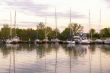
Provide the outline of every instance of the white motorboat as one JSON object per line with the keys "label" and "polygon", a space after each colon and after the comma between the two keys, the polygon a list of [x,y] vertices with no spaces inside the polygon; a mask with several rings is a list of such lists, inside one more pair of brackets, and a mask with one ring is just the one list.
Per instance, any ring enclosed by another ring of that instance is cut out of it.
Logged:
{"label": "white motorboat", "polygon": [[90,44],[91,43],[89,39],[82,39],[80,43],[83,44]]}
{"label": "white motorboat", "polygon": [[100,39],[96,39],[95,42],[96,43],[104,43],[104,41]]}
{"label": "white motorboat", "polygon": [[81,44],[90,44],[92,42],[88,39],[86,38],[88,37],[84,36],[76,35],[78,36],[74,36],[74,39],[76,43]]}
{"label": "white motorboat", "polygon": [[110,44],[110,38],[106,38],[108,39],[104,40],[105,45],[106,44]]}
{"label": "white motorboat", "polygon": [[67,41],[68,44],[75,44],[75,41]]}

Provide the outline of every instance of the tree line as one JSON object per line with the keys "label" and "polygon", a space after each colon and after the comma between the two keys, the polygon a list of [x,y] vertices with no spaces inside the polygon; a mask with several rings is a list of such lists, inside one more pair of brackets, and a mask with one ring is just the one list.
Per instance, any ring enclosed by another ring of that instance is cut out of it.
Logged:
{"label": "tree line", "polygon": [[[3,40],[16,36],[16,34],[19,38],[20,36],[20,39],[24,41],[28,41],[29,39],[33,41],[36,39],[40,39],[41,40],[45,39],[45,36],[47,36],[49,40],[56,38],[56,37],[61,40],[67,40],[70,36],[75,35],[78,33],[82,32],[83,30],[83,26],[80,25],[82,24],[74,23],[70,23],[61,33],[58,28],[54,29],[51,28],[51,27],[43,25],[45,24],[41,22],[36,26],[36,29],[31,29],[33,28],[26,29],[12,28],[9,27],[8,24],[3,24],[5,25],[1,28],[0,33],[0,39],[5,39]],[[88,33],[86,33],[88,38],[90,38],[90,37],[92,33],[92,39],[101,39],[99,38],[104,39],[110,37],[110,28],[105,28],[101,29],[99,33],[97,32],[96,31],[96,30],[92,28]],[[56,34],[57,32],[57,36]]]}

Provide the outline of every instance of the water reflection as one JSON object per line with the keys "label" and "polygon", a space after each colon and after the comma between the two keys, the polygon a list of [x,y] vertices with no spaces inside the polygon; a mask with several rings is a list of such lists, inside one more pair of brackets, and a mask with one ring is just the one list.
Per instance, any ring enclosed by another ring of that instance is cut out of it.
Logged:
{"label": "water reflection", "polygon": [[109,69],[110,61],[110,45],[71,45],[73,46],[69,45],[51,44],[44,44],[40,45],[36,44],[37,45],[29,44],[15,44],[17,45],[7,44],[8,45],[2,44],[4,45],[0,45],[0,73],[74,73],[83,73],[81,72],[88,73],[110,73],[110,67]]}

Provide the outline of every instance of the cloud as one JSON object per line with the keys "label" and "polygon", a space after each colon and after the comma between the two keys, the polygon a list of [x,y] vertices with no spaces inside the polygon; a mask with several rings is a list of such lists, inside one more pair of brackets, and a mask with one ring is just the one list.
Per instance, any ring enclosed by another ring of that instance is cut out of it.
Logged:
{"label": "cloud", "polygon": [[105,0],[105,2],[106,2],[108,7],[110,8],[110,0]]}
{"label": "cloud", "polygon": [[[4,3],[13,8],[19,9],[20,10],[24,12],[25,11],[31,12],[30,13],[35,15],[38,16],[42,17],[47,16],[53,16],[56,14],[53,12],[48,12],[47,10],[53,6],[46,4],[37,4],[32,2],[32,0],[4,0]],[[72,12],[72,16],[70,17],[75,18],[82,18],[85,16],[80,14],[79,13],[73,12]],[[57,12],[57,15],[60,17],[68,17],[69,15],[69,13]]]}
{"label": "cloud", "polygon": [[7,0],[3,1],[9,6],[12,6],[10,7],[18,9],[26,10],[34,12],[44,10],[42,9],[47,9],[48,7],[48,5],[40,4],[35,4],[30,0],[19,0],[21,1],[17,0]]}
{"label": "cloud", "polygon": [[[76,12],[72,12],[71,17],[72,18],[85,18],[86,16],[82,14]],[[70,17],[70,14],[69,13],[57,12],[56,15],[57,13],[57,17],[62,17],[65,18],[63,17],[68,18]],[[38,15],[41,16],[47,16],[54,17],[55,15],[55,13],[53,12],[41,12],[43,13]]]}

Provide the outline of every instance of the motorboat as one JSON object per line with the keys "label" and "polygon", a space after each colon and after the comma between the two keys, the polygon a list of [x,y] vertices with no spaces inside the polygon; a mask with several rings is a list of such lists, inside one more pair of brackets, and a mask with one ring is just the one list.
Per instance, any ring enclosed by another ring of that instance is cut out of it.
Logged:
{"label": "motorboat", "polygon": [[108,38],[104,40],[104,44],[110,44],[110,38]]}
{"label": "motorboat", "polygon": [[95,42],[96,43],[100,44],[103,43],[104,43],[104,41],[100,39],[96,39]]}

